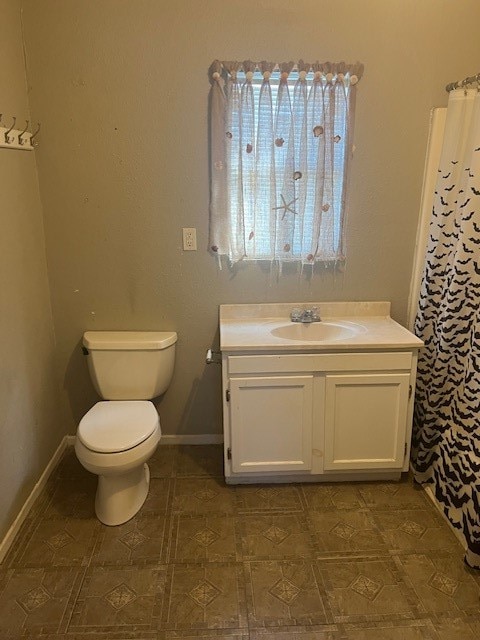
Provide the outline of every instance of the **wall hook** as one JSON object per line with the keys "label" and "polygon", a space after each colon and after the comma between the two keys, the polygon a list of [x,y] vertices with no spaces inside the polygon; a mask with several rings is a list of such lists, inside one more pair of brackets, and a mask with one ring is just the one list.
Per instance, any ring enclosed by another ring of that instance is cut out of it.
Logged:
{"label": "wall hook", "polygon": [[34,139],[40,131],[41,126],[40,122],[39,124],[38,122],[36,131],[31,135],[30,139],[30,143],[32,147],[34,146],[38,146],[38,143],[33,141],[35,140]]}
{"label": "wall hook", "polygon": [[11,136],[10,138],[9,134],[13,129],[16,123],[16,117],[13,117],[13,123],[11,127],[4,133],[5,141],[8,144],[14,142],[14,136]]}
{"label": "wall hook", "polygon": [[26,120],[26,126],[24,130],[18,135],[18,142],[22,147],[25,143],[26,145],[26,140],[23,139],[23,137],[29,126],[29,122],[30,121]]}

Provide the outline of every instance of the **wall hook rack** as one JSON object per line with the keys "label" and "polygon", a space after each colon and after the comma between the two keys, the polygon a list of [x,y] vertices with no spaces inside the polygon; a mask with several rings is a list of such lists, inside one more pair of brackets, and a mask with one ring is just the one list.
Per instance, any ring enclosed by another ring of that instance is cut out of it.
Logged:
{"label": "wall hook rack", "polygon": [[11,124],[7,126],[7,121],[2,120],[4,114],[0,114],[0,148],[27,150],[32,151],[38,144],[36,137],[40,130],[40,123],[38,123],[36,131],[33,133],[28,130],[30,122],[26,119],[26,126],[22,129],[16,129],[16,117],[12,115],[12,120]]}

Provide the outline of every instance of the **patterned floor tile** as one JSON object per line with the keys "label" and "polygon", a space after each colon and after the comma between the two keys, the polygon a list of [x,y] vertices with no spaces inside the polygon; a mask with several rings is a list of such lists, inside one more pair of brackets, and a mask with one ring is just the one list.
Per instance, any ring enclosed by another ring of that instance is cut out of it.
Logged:
{"label": "patterned floor tile", "polygon": [[430,509],[415,509],[409,510],[383,512],[376,512],[374,516],[375,521],[379,527],[386,544],[390,550],[399,551],[424,551],[446,549],[459,549],[459,544],[453,533],[446,526],[440,516]]}
{"label": "patterned floor tile", "polygon": [[249,562],[245,564],[247,587],[247,598],[250,628],[275,626],[324,624],[328,622],[321,590],[316,580],[313,563],[306,561],[296,561],[279,561]]}
{"label": "patterned floor tile", "polygon": [[63,519],[52,519],[40,520],[20,549],[14,559],[10,562],[10,566],[29,567],[72,566],[81,565],[86,566],[89,562],[97,536],[101,527],[98,519],[61,518]]}
{"label": "patterned floor tile", "polygon": [[175,564],[169,566],[169,573],[161,624],[161,628],[168,629],[241,629],[247,626],[242,567],[239,563],[202,563],[200,564]]}
{"label": "patterned floor tile", "polygon": [[476,624],[475,622],[471,623],[460,617],[445,618],[433,618],[432,620],[433,626],[438,636],[439,640],[478,640],[480,631],[480,622]]}
{"label": "patterned floor tile", "polygon": [[72,605],[72,600],[76,595],[83,573],[73,568],[60,568],[56,569],[38,568],[21,568],[7,571],[3,577],[0,587],[0,638],[18,637],[29,634],[42,633],[55,633],[61,630],[63,620],[69,612]]}
{"label": "patterned floor tile", "polygon": [[69,448],[26,519],[0,569],[0,638],[12,640],[159,640],[304,640],[472,640],[480,637],[480,574],[462,564],[463,552],[429,500],[407,475],[399,482],[226,486],[221,475],[222,447],[184,447],[160,446],[150,462],[152,482],[147,501],[135,518],[119,527],[105,527],[93,516],[97,477],[80,467],[73,450]]}
{"label": "patterned floor tile", "polygon": [[289,627],[288,630],[279,630],[278,628],[260,629],[250,631],[250,640],[341,640],[343,637],[335,625],[317,625],[306,627]]}
{"label": "patterned floor tile", "polygon": [[249,640],[248,629],[241,629],[237,630],[227,629],[196,629],[192,630],[167,630],[159,632],[159,639],[168,640]]}
{"label": "patterned floor tile", "polygon": [[366,623],[355,625],[346,625],[345,640],[432,640],[432,625],[428,621],[402,621],[386,623]]}
{"label": "patterned floor tile", "polygon": [[171,562],[175,561],[188,562],[209,561],[224,562],[241,560],[241,552],[235,531],[235,521],[232,516],[221,514],[213,514],[199,516],[177,515],[173,518],[168,560]]}
{"label": "patterned floor tile", "polygon": [[[480,638],[480,612],[470,617],[468,617],[465,621],[472,630],[473,634],[473,638],[477,639]],[[442,637],[441,640],[445,640]],[[470,640],[470,638],[467,639]]]}
{"label": "patterned floor tile", "polygon": [[37,526],[39,521],[41,521],[41,516],[38,516],[38,510],[36,515],[32,514],[33,509],[32,509],[25,520],[20,527],[2,563],[0,563],[0,572],[8,567],[15,566],[23,552],[30,539],[32,534]]}
{"label": "patterned floor tile", "polygon": [[154,630],[158,625],[158,618],[163,598],[165,583],[165,568],[161,566],[147,567],[92,567],[87,572],[74,608],[68,629],[71,633],[116,631],[121,632]]}
{"label": "patterned floor tile", "polygon": [[146,500],[139,513],[143,517],[166,513],[171,487],[171,481],[167,478],[151,478],[150,481],[149,492]]}
{"label": "patterned floor tile", "polygon": [[360,494],[365,502],[366,506],[372,509],[394,509],[396,510],[421,508],[419,509],[431,508],[431,504],[423,491],[419,485],[414,484],[412,479],[408,475],[405,479],[402,475],[402,479],[398,482],[391,482],[381,483],[377,482],[367,483],[362,483],[359,487]]}
{"label": "patterned floor tile", "polygon": [[233,513],[235,501],[234,502],[235,489],[231,487],[226,486],[222,478],[176,478],[174,488],[173,511],[177,513],[189,513],[193,514],[216,513]]}
{"label": "patterned floor tile", "polygon": [[152,457],[148,460],[148,464],[151,478],[155,478],[172,477],[174,470],[175,461],[178,451],[178,447],[170,445],[159,445]]}
{"label": "patterned floor tile", "polygon": [[98,565],[121,565],[151,563],[160,561],[165,531],[166,517],[162,515],[146,517],[138,515],[123,525],[112,527],[102,526],[91,560],[91,564]]}
{"label": "patterned floor tile", "polygon": [[259,559],[290,558],[294,557],[298,558],[313,557],[315,550],[314,544],[305,519],[304,514],[271,514],[267,515],[247,515],[239,519],[239,528],[241,532],[241,539],[244,559]]}
{"label": "patterned floor tile", "polygon": [[239,512],[271,510],[284,511],[303,511],[303,505],[299,487],[295,485],[275,484],[277,485],[245,485],[236,487],[237,507]]}
{"label": "patterned floor tile", "polygon": [[80,481],[76,478],[61,478],[50,485],[47,485],[47,491],[48,499],[46,508],[41,515],[45,518],[62,518],[85,519],[91,519],[95,518],[94,504],[97,485],[97,476],[89,473]]}
{"label": "patterned floor tile", "polygon": [[427,612],[438,613],[451,613],[456,614],[460,612],[478,614],[479,606],[480,588],[461,561],[461,554],[455,553],[432,552],[428,554],[399,555],[396,560],[407,575],[420,601]]}
{"label": "patterned floor tile", "polygon": [[306,484],[302,486],[302,491],[309,509],[315,510],[332,509],[356,509],[364,507],[365,504],[360,494],[357,486],[353,483],[320,484]]}
{"label": "patterned floor tile", "polygon": [[416,614],[410,603],[408,590],[403,583],[394,563],[388,558],[375,559],[370,557],[360,560],[346,559],[339,561],[319,560],[318,565],[323,578],[330,605],[334,614],[336,622],[347,622],[364,621],[365,617],[371,620],[388,619],[393,616]]}
{"label": "patterned floor tile", "polygon": [[73,478],[82,480],[91,475],[80,463],[76,455],[73,447],[68,447],[64,453],[60,462],[56,468],[53,475],[56,478],[72,479]]}
{"label": "patterned floor tile", "polygon": [[26,636],[15,636],[7,638],[2,638],[2,640],[165,640],[164,635],[156,631],[135,631],[131,632],[127,631],[110,631],[100,632],[96,631],[92,633],[87,632],[71,633],[70,632],[64,633],[44,634],[43,632],[39,634],[29,634]]}
{"label": "patterned floor tile", "polygon": [[213,445],[193,446],[182,446],[175,461],[175,473],[176,477],[193,476],[224,477],[223,456],[223,445]]}
{"label": "patterned floor tile", "polygon": [[360,510],[341,510],[309,511],[308,520],[315,535],[319,553],[324,556],[343,554],[347,556],[360,553],[375,554],[386,554],[388,550],[373,519],[372,514],[366,509]]}

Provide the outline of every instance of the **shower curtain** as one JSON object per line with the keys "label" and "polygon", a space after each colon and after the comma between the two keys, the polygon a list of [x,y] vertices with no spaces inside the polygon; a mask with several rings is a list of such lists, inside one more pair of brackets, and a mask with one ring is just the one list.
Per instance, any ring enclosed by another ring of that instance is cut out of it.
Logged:
{"label": "shower curtain", "polygon": [[414,332],[426,343],[419,358],[413,434],[412,459],[416,481],[431,484],[436,498],[453,526],[462,532],[467,542],[466,562],[470,567],[480,568],[480,332],[479,316],[480,296],[480,92],[462,89],[450,92],[441,158],[438,172],[423,275]]}

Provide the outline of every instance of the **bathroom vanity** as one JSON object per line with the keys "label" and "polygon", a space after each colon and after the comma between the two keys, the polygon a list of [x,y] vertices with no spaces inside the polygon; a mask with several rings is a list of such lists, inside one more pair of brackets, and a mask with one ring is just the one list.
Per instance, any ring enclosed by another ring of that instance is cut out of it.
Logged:
{"label": "bathroom vanity", "polygon": [[[397,479],[408,469],[417,357],[422,341],[391,319],[389,302],[344,303],[220,305],[220,344],[222,362],[225,474],[227,483]],[[317,307],[322,321],[302,324],[289,321],[292,307]]]}

